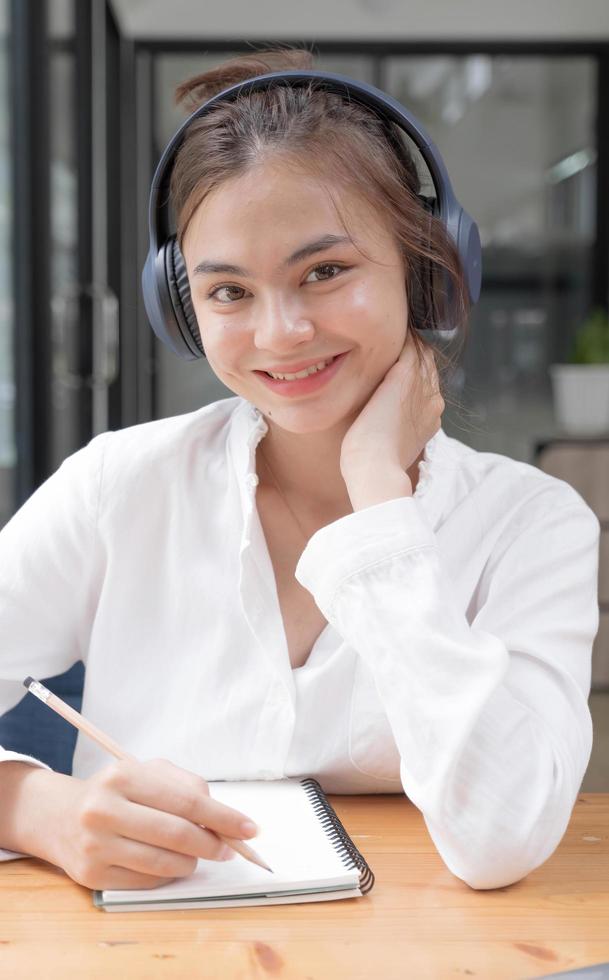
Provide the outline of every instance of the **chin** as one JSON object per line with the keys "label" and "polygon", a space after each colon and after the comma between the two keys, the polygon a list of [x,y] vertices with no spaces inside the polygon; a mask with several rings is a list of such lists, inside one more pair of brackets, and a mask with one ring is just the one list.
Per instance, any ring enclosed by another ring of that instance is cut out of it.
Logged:
{"label": "chin", "polygon": [[339,429],[346,430],[358,413],[353,411],[340,412],[335,409],[330,411],[327,406],[318,406],[316,410],[310,412],[307,405],[303,403],[291,406],[274,406],[270,407],[260,403],[256,405],[267,421],[288,432],[298,435],[314,434]]}

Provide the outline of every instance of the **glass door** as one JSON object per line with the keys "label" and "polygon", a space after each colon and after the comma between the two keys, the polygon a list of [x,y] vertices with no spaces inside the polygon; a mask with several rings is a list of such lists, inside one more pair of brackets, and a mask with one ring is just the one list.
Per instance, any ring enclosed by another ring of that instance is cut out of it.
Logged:
{"label": "glass door", "polygon": [[15,419],[15,370],[13,352],[13,331],[14,327],[11,232],[12,223],[11,208],[11,165],[10,136],[11,110],[9,56],[10,48],[10,24],[8,0],[0,0],[0,527],[4,524],[14,509],[15,488],[14,477],[16,462]]}
{"label": "glass door", "polygon": [[[119,34],[109,5],[92,0],[48,0],[38,5],[0,0],[0,14],[5,13],[0,60],[0,179],[7,206],[0,215],[0,247],[5,250],[0,311],[0,514],[2,522],[73,452],[118,421],[119,403],[119,353],[120,207],[118,200],[120,138],[119,125]],[[7,88],[7,31],[11,31],[11,85]],[[8,116],[12,122],[10,150],[6,134]],[[10,255],[6,252],[10,225],[13,229]],[[12,298],[9,285],[12,256]]]}
{"label": "glass door", "polygon": [[50,157],[52,395],[51,412],[52,469],[56,468],[64,458],[110,426],[110,406],[118,391],[119,355],[119,273],[112,257],[119,253],[117,216],[120,212],[113,199],[120,142],[118,135],[118,35],[113,17],[102,3],[68,1],[61,4],[49,3],[49,29],[51,38],[49,78],[51,128]]}

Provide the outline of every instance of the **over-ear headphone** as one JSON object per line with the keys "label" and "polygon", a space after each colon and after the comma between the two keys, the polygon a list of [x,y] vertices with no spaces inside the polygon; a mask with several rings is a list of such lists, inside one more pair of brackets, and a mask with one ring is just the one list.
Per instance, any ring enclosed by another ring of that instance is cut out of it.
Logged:
{"label": "over-ear headphone", "polygon": [[[428,169],[435,191],[435,198],[421,197],[422,204],[439,218],[456,244],[471,305],[479,299],[481,280],[481,246],[477,225],[456,199],[443,161],[436,147],[419,122],[398,101],[372,86],[341,75],[310,70],[266,73],[238,83],[215,95],[198,108],[180,127],[162,154],[153,178],[149,201],[149,231],[150,245],[142,276],[144,303],[152,328],[161,341],[183,359],[191,360],[205,355],[196,318],[192,304],[185,262],[174,234],[170,231],[168,207],[170,177],[175,157],[192,122],[211,111],[217,103],[234,100],[240,95],[276,85],[303,86],[314,80],[319,86],[373,110],[385,123],[390,134],[389,122],[397,124],[416,145]],[[450,330],[455,325],[439,323],[434,325],[435,329]]]}

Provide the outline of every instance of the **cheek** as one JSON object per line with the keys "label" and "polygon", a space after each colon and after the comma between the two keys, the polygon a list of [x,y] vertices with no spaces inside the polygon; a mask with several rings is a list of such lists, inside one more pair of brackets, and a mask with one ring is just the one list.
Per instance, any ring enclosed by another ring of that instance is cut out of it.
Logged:
{"label": "cheek", "polygon": [[247,332],[242,324],[240,326],[236,318],[204,318],[197,315],[197,319],[203,344],[211,364],[225,365],[229,367],[231,363],[245,348],[247,341]]}
{"label": "cheek", "polygon": [[355,283],[349,295],[347,305],[350,316],[356,315],[360,319],[367,320],[375,318],[380,300],[378,288],[371,281],[363,279]]}
{"label": "cheek", "polygon": [[348,299],[349,316],[357,316],[358,320],[374,322],[380,325],[382,329],[394,327],[398,329],[405,325],[407,313],[407,307],[405,286],[401,279],[393,277],[371,280],[361,280],[355,283]]}
{"label": "cheek", "polygon": [[347,330],[360,332],[359,340],[364,350],[371,355],[370,373],[378,369],[378,365],[386,362],[388,366],[394,363],[402,349],[406,337],[408,316],[405,289],[400,280],[392,279],[389,281],[363,282],[356,284],[350,295],[348,303],[341,308],[341,319],[347,324]]}
{"label": "cheek", "polygon": [[233,390],[238,372],[235,367],[239,362],[239,355],[234,342],[217,330],[209,330],[201,329],[201,336],[206,356],[209,366],[218,379],[225,385]]}

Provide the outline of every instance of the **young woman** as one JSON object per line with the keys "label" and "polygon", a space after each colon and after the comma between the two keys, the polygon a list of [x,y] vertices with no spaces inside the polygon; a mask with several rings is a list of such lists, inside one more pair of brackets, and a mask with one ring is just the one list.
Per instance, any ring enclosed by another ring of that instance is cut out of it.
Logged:
{"label": "young woman", "polygon": [[[198,331],[212,370],[236,395],[186,415],[103,434],[73,456],[33,495],[0,535],[1,711],[20,701],[24,676],[52,677],[82,658],[87,666],[82,712],[143,763],[112,762],[92,740],[78,737],[72,777],[54,773],[37,760],[6,750],[0,758],[0,842],[6,858],[32,853],[62,867],[74,880],[93,888],[147,887],[192,872],[198,857],[219,858],[218,840],[203,827],[244,838],[239,814],[209,798],[207,781],[314,775],[328,793],[405,793],[421,811],[436,847],[449,869],[475,889],[511,884],[548,859],[564,833],[590,755],[592,732],[587,702],[592,644],[598,624],[596,585],[599,524],[571,486],[498,454],[476,452],[442,432],[444,404],[434,351],[418,335],[417,260],[423,255],[450,279],[453,324],[464,320],[463,281],[454,244],[421,205],[416,168],[400,157],[377,118],[364,107],[313,87],[268,89],[216,107],[191,126],[172,168],[172,200]],[[235,60],[183,85],[178,94],[198,104],[237,81],[278,69],[308,66],[307,54],[284,52]]]}

